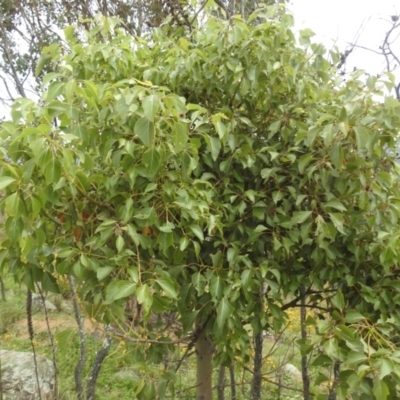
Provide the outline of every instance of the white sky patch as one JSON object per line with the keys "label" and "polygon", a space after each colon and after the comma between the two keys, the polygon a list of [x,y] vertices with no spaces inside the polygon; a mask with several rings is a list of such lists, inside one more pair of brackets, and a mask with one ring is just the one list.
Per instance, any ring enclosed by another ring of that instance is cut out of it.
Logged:
{"label": "white sky patch", "polygon": [[[311,28],[316,34],[313,41],[323,43],[328,50],[336,44],[342,52],[351,47],[349,43],[356,42],[360,46],[366,47],[379,52],[379,48],[392,24],[390,16],[400,14],[400,2],[392,0],[316,0],[292,0],[289,7],[295,18],[297,29]],[[355,48],[348,59],[347,71],[352,71],[354,67],[365,70],[371,74],[378,74],[385,70],[386,64],[383,56],[360,48]],[[400,38],[399,36],[391,48],[400,56]]]}

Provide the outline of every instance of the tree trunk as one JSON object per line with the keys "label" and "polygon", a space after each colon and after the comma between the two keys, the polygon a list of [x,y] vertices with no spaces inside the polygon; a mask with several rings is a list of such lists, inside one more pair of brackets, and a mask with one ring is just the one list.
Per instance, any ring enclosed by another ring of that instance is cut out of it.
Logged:
{"label": "tree trunk", "polygon": [[236,386],[235,373],[234,366],[232,363],[229,368],[230,374],[230,378],[231,396],[231,400],[236,400]]}
{"label": "tree trunk", "polygon": [[98,351],[93,364],[92,370],[89,376],[87,384],[87,389],[86,400],[95,400],[95,392],[97,379],[103,362],[105,358],[109,352],[112,342],[112,338],[109,334],[110,330],[110,326],[105,326],[106,335],[103,341],[102,348]]}
{"label": "tree trunk", "polygon": [[251,400],[261,400],[262,373],[262,362],[263,354],[262,356],[263,348],[263,331],[260,331],[255,338],[255,348],[254,367],[252,384],[251,389]]}
{"label": "tree trunk", "polygon": [[84,390],[82,380],[82,375],[86,359],[86,335],[84,329],[84,322],[82,319],[79,308],[77,294],[73,277],[70,274],[68,277],[72,298],[75,319],[77,323],[79,332],[80,342],[80,352],[79,359],[74,371],[74,375],[76,388],[77,398],[79,400],[84,400]]}
{"label": "tree trunk", "polygon": [[4,283],[1,276],[0,277],[0,284],[1,296],[3,301],[6,302],[6,296]]}
{"label": "tree trunk", "polygon": [[212,400],[212,357],[214,348],[211,340],[206,334],[205,329],[203,329],[198,338],[195,345],[197,361],[197,377],[196,396],[196,400]]}
{"label": "tree trunk", "polygon": [[335,361],[333,368],[333,373],[334,377],[333,382],[330,388],[329,389],[329,395],[328,400],[335,400],[337,399],[336,392],[336,388],[339,383],[340,379],[340,361]]}
{"label": "tree trunk", "polygon": [[220,365],[219,370],[218,379],[217,392],[218,396],[218,400],[225,400],[225,395],[224,397],[225,391],[225,367],[224,365]]}
{"label": "tree trunk", "polygon": [[[303,400],[310,400],[310,381],[308,371],[307,357],[305,354],[301,359],[302,374],[303,388]],[[303,286],[300,288],[301,302],[300,316],[301,322],[301,335],[302,339],[307,339],[306,322],[306,310],[305,303],[306,297],[305,293],[305,289]]]}

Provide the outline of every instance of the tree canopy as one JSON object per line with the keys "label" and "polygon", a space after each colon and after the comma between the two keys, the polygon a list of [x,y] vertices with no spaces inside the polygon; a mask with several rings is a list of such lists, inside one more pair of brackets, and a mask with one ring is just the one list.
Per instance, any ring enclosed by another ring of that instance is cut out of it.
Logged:
{"label": "tree canopy", "polygon": [[[65,29],[65,44],[46,46],[38,63],[37,75],[45,65],[51,71],[42,78],[43,97],[37,103],[23,97],[12,105],[11,119],[0,124],[2,166],[0,180],[7,238],[2,239],[1,270],[8,268],[33,291],[35,282],[40,282],[44,290],[58,291],[56,276],[75,276],[81,298],[94,318],[109,323],[124,318],[124,300],[134,295],[144,309],[145,338],[169,341],[149,318],[170,311],[178,314],[182,326],[174,334],[180,339],[192,331],[212,337],[216,363],[225,363],[239,353],[245,360],[252,340],[244,326],[249,323],[256,334],[264,329],[279,330],[286,320],[285,309],[299,306],[301,290],[307,297],[307,306],[316,310],[306,322],[317,332],[310,339],[299,341],[304,354],[318,347],[321,353],[313,357],[313,364],[327,366],[339,361],[343,366],[337,391],[340,399],[359,391],[379,399],[396,398],[400,374],[400,353],[394,338],[400,318],[395,305],[399,290],[398,265],[399,171],[391,151],[397,141],[400,118],[400,102],[383,93],[382,85],[393,87],[393,75],[364,78],[360,70],[342,83],[333,66],[340,56],[311,41],[312,31],[292,32],[293,17],[277,6],[261,9],[244,20],[238,15],[224,21],[205,13],[204,24],[192,30],[159,28],[139,39],[126,32],[117,19],[98,17],[83,36],[71,26]],[[153,345],[144,356],[156,361],[169,346]],[[317,313],[328,309],[330,317]]]}

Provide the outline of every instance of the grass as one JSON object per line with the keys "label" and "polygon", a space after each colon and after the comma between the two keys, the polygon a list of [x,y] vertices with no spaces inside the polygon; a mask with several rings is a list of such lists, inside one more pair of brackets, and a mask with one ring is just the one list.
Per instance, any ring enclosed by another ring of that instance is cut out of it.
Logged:
{"label": "grass", "polygon": [[[102,366],[97,383],[96,391],[98,400],[167,399],[186,399],[195,398],[195,356],[185,359],[175,377],[172,372],[185,351],[185,348],[178,349],[167,359],[159,357],[156,350],[153,356],[154,363],[146,362],[142,357],[141,348],[129,343],[115,340]],[[264,341],[264,359],[263,368],[264,378],[262,399],[267,400],[284,400],[301,399],[302,382],[281,373],[279,367],[288,362],[300,368],[300,355],[295,342],[300,327],[297,310],[288,316],[292,322],[278,343],[268,338]],[[76,400],[74,376],[73,372],[79,356],[79,338],[77,328],[72,316],[63,311],[59,311],[49,315],[54,329],[53,333],[56,345],[56,361],[58,369],[59,394],[58,400]],[[7,303],[0,301],[0,348],[19,351],[33,351],[27,334],[25,308],[26,291],[15,284],[10,277],[2,277],[9,294]],[[237,400],[249,399],[250,393],[251,373],[240,365],[240,360],[237,360],[235,371],[236,381]],[[84,383],[88,378],[93,361],[102,344],[102,340],[94,337],[88,329],[87,340],[87,359],[83,375]],[[34,342],[36,352],[50,359],[52,355],[48,334],[44,328],[36,331]],[[225,398],[230,399],[230,388],[229,371],[226,367],[225,376]],[[37,310],[33,316],[35,323],[44,327],[44,315]],[[62,310],[62,302],[59,296],[48,298]],[[217,384],[218,368],[215,368],[214,383]],[[284,387],[279,387],[269,381],[280,382]],[[290,390],[286,387],[292,387],[297,390]],[[251,369],[252,365],[246,366]]]}

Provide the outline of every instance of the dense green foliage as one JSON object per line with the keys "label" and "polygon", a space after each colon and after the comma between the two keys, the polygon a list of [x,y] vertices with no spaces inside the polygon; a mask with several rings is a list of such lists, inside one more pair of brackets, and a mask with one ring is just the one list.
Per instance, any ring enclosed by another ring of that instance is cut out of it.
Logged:
{"label": "dense green foliage", "polygon": [[[337,360],[343,363],[338,393],[341,398],[361,390],[367,398],[397,398],[396,385],[400,378],[400,354],[394,339],[400,318],[395,306],[399,288],[397,273],[398,248],[399,174],[390,149],[395,147],[400,119],[400,103],[382,94],[380,84],[392,86],[391,75],[380,81],[369,76],[366,86],[361,71],[341,83],[331,62],[324,58],[325,48],[310,43],[311,31],[300,31],[300,48],[291,29],[294,20],[279,8],[272,7],[250,16],[248,23],[238,17],[226,22],[211,17],[188,37],[181,30],[155,30],[149,38],[135,39],[124,32],[113,19],[100,19],[86,37],[77,37],[72,27],[65,29],[67,47],[51,46],[43,50],[43,62],[51,60],[55,70],[43,78],[45,92],[39,105],[25,98],[15,101],[11,120],[1,124],[2,165],[0,187],[6,191],[2,203],[7,219],[1,253],[2,269],[7,267],[32,290],[36,281],[46,290],[57,291],[56,275],[74,275],[80,287],[80,295],[96,319],[107,322],[123,317],[124,301],[133,294],[143,306],[147,339],[169,340],[150,322],[150,315],[177,312],[183,327],[174,334],[182,338],[197,324],[206,323],[217,349],[216,363],[227,362],[238,354],[246,361],[251,338],[243,326],[250,323],[255,333],[263,329],[280,329],[285,322],[285,308],[298,305],[300,287],[305,287],[310,305],[327,309],[332,316],[309,317],[308,324],[316,326],[316,335],[300,344],[304,354],[319,346],[321,352],[311,362],[328,368]],[[168,347],[150,346],[142,356],[157,362]],[[318,383],[329,379],[320,374]]]}

